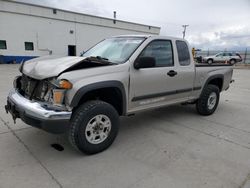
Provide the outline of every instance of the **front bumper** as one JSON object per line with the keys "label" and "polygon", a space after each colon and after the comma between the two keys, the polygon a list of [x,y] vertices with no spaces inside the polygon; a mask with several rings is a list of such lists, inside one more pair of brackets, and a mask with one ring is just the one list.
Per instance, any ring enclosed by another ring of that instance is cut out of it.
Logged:
{"label": "front bumper", "polygon": [[29,100],[24,97],[20,94],[19,94],[17,90],[14,89],[10,91],[10,92],[7,99],[7,104],[5,107],[7,113],[9,112],[11,113],[14,120],[14,122],[16,118],[20,118],[26,123],[34,127],[36,127],[44,130],[48,132],[57,134],[66,132],[68,129],[71,116],[72,112],[71,111],[54,109],[50,108],[48,105],[41,103]]}

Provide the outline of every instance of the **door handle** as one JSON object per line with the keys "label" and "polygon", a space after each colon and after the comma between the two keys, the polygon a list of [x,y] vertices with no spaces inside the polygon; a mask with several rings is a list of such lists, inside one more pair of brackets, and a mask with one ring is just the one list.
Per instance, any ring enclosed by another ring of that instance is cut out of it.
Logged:
{"label": "door handle", "polygon": [[168,76],[173,77],[178,74],[177,73],[177,72],[173,70],[170,70],[167,74]]}

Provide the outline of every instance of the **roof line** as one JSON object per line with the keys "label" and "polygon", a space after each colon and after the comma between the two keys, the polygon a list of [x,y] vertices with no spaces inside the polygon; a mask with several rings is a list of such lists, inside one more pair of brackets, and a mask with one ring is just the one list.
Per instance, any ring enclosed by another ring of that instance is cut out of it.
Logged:
{"label": "roof line", "polygon": [[[54,9],[65,12],[81,15],[93,17],[97,18],[101,18],[109,20],[114,20],[114,19],[102,16],[98,16],[84,13],[77,12],[68,10],[62,9],[56,7],[52,7],[41,5],[24,2],[22,2],[15,0],[0,0],[0,1],[4,1],[12,3],[22,4],[25,5],[38,7],[50,9]],[[161,29],[161,27],[157,26],[150,25],[137,23],[133,22],[126,21],[122,20],[116,19],[116,21],[123,22],[123,23],[127,23],[139,25],[148,27],[149,26],[154,28]]]}
{"label": "roof line", "polygon": [[[81,24],[83,23],[87,25],[91,25],[105,27],[109,28],[120,29],[130,31],[138,32],[138,30],[125,28],[121,27],[108,26],[104,25],[90,23],[75,21],[65,20],[58,18],[50,18],[50,19],[63,21],[68,22],[72,22]],[[23,15],[28,15],[29,17],[29,14],[24,13],[20,13],[8,11],[4,11],[0,10],[0,12],[2,12],[14,14]],[[36,15],[31,15],[34,17],[44,18],[48,18],[48,17]],[[144,33],[153,34],[155,35],[156,34],[155,32],[151,32],[148,31]]]}

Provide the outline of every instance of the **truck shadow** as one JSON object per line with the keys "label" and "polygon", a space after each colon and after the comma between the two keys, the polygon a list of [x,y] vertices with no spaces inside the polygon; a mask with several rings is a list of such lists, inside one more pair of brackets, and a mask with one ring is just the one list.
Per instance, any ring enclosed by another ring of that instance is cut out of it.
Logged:
{"label": "truck shadow", "polygon": [[[159,130],[165,133],[170,134],[179,134],[171,130],[170,126],[177,126],[171,123],[171,122],[175,120],[184,120],[187,118],[199,116],[196,112],[194,105],[175,105],[149,110],[137,113],[133,116],[123,117],[120,118],[120,129],[117,137],[114,143],[111,147],[111,150],[113,147],[117,148],[126,147],[125,145],[129,144],[130,145],[133,139],[137,139],[142,140],[141,135],[151,135],[152,130]],[[70,145],[67,140],[67,134],[63,135],[57,135],[55,141],[51,144],[52,148],[51,149],[59,151],[64,151],[64,149],[60,149],[61,148],[65,148],[65,150],[82,155],[80,152],[74,150]],[[129,143],[127,142],[129,137]],[[60,147],[59,150],[56,148]],[[53,147],[56,145],[57,147]],[[139,140],[135,141],[136,142]]]}
{"label": "truck shadow", "polygon": [[[194,105],[173,105],[175,106],[161,107],[163,108],[154,109],[138,113],[136,115],[127,117],[121,117],[120,130],[118,135],[115,141],[107,151],[117,150],[121,152],[122,148],[132,148],[135,143],[138,147],[140,142],[148,142],[147,137],[153,137],[155,131],[161,132],[165,134],[178,135],[178,131],[173,131],[173,128],[177,126],[171,122],[176,121],[174,120],[183,121],[188,118],[196,118],[200,116],[196,112]],[[57,156],[63,154],[66,158],[62,160],[66,160],[73,156],[78,157],[87,156],[72,148],[68,141],[66,134],[62,135],[56,135],[50,134],[40,130],[34,128],[30,128],[23,132],[21,130],[20,135],[21,139],[27,144],[30,149],[42,156],[49,152],[51,156]]]}
{"label": "truck shadow", "polygon": [[151,125],[157,126],[160,120],[168,122],[170,122],[173,120],[177,120],[184,119],[190,117],[194,117],[199,116],[196,111],[194,105],[175,105],[171,106],[168,106],[137,113],[133,116],[129,117],[122,117],[121,120],[121,129],[129,129],[132,127],[135,129],[146,126],[153,126]]}

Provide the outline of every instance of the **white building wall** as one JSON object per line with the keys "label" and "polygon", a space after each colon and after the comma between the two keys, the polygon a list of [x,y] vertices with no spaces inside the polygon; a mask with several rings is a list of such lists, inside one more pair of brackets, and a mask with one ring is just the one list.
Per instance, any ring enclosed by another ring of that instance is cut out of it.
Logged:
{"label": "white building wall", "polygon": [[[13,55],[18,56],[37,56],[48,55],[50,50],[55,55],[68,55],[68,45],[76,45],[76,54],[79,55],[82,51],[87,49],[99,41],[107,37],[124,34],[159,34],[160,28],[117,20],[115,25],[112,18],[110,19],[99,17],[82,14],[56,9],[56,14],[53,13],[53,8],[51,8],[33,5],[8,1],[4,1],[0,0],[0,40],[7,40],[7,50],[0,50],[0,55],[9,56]],[[24,42],[33,42],[34,46],[34,51],[26,51],[24,47]],[[73,30],[73,34],[69,32]]]}

